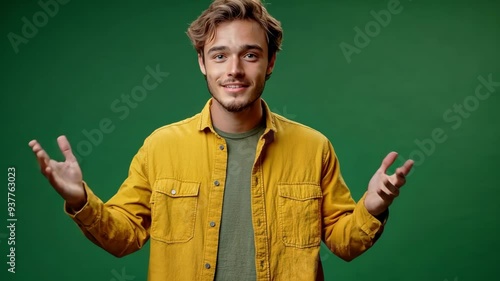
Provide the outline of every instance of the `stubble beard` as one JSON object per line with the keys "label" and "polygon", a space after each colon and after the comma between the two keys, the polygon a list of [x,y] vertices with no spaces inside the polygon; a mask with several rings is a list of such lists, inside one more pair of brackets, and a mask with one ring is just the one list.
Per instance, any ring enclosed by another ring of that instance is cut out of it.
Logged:
{"label": "stubble beard", "polygon": [[215,90],[211,88],[211,86],[207,79],[206,81],[208,90],[213,98],[227,111],[233,113],[243,112],[244,111],[253,106],[256,101],[262,96],[265,86],[265,81],[264,83],[260,89],[255,89],[257,90],[257,94],[253,97],[253,99],[247,102],[240,103],[234,102],[229,103],[225,103],[221,100],[215,95],[214,94]]}

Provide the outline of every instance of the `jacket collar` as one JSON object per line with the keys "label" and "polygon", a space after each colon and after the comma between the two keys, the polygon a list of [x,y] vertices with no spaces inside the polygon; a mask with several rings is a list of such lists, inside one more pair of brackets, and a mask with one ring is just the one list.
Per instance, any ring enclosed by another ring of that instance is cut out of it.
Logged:
{"label": "jacket collar", "polygon": [[[213,98],[210,98],[206,103],[202,111],[201,112],[201,116],[199,120],[198,130],[203,131],[208,128],[211,131],[215,133],[212,122],[210,111],[210,107],[213,101]],[[275,118],[273,114],[269,108],[266,102],[261,98],[261,103],[266,120],[266,124],[265,135],[266,135],[271,131],[276,134],[277,130],[275,123]]]}

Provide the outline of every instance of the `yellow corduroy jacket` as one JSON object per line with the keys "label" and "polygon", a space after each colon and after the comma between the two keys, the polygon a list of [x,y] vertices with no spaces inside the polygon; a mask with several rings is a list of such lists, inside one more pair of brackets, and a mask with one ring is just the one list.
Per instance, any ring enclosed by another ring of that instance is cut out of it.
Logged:
{"label": "yellow corduroy jacket", "polygon": [[[205,280],[214,280],[226,173],[228,167],[226,141],[215,132],[211,120],[209,99],[201,113],[182,121],[159,128],[148,137],[131,162],[128,176],[114,196],[105,203],[96,196],[84,181],[88,201],[80,211],[72,212],[65,207],[65,212],[74,220],[89,239],[113,255],[120,257],[138,251],[151,237],[148,281]],[[360,255],[372,246],[381,234],[384,224],[368,212],[364,205],[365,194],[356,204],[342,177],[337,157],[329,140],[319,132],[271,112],[262,99],[266,120],[266,128],[258,143],[251,178],[251,206],[255,243],[255,264],[258,281],[323,280],[323,274],[319,252],[322,239],[334,254],[343,259],[349,261]]]}

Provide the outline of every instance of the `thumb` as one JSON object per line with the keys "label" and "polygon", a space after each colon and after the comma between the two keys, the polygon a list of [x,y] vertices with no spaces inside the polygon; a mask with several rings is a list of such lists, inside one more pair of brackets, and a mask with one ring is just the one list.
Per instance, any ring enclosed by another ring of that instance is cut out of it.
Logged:
{"label": "thumb", "polygon": [[72,162],[76,161],[76,159],[72,152],[70,144],[65,135],[57,137],[57,140],[59,147],[66,160],[67,161]]}
{"label": "thumb", "polygon": [[386,173],[387,169],[394,163],[398,155],[396,152],[390,152],[383,160],[381,165],[379,169],[380,170],[385,173]]}

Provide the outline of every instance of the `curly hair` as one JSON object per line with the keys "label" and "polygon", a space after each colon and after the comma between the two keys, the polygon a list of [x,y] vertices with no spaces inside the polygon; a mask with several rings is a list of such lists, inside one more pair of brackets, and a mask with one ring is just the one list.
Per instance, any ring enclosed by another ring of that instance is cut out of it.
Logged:
{"label": "curly hair", "polygon": [[271,60],[272,56],[281,50],[283,31],[280,22],[270,15],[260,0],[216,0],[193,22],[192,22],[186,32],[198,54],[203,55],[205,43],[213,39],[215,35],[215,29],[221,23],[236,20],[254,20],[265,30],[268,46],[268,59]]}

